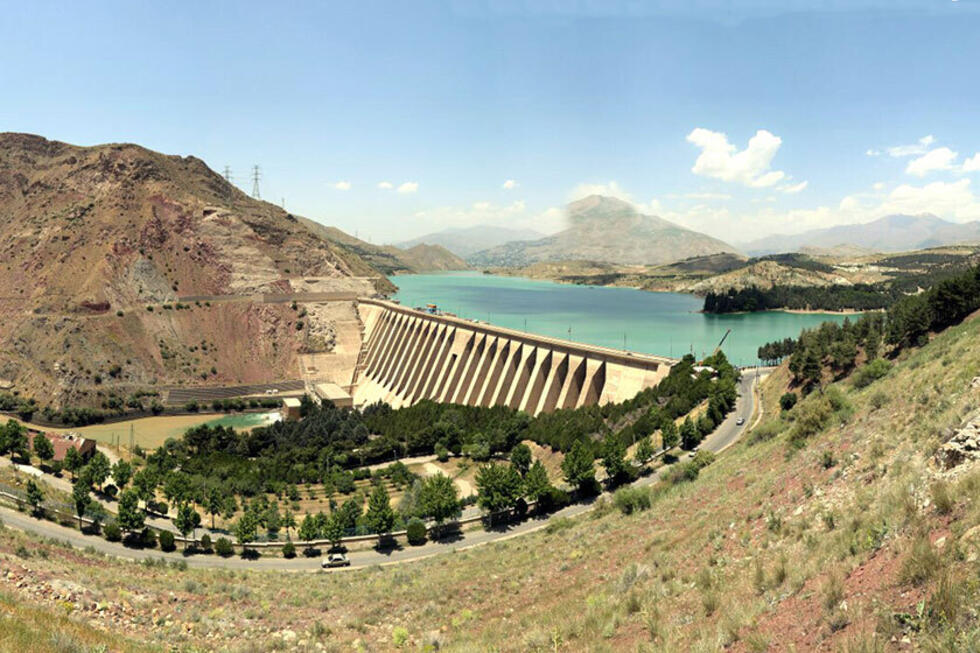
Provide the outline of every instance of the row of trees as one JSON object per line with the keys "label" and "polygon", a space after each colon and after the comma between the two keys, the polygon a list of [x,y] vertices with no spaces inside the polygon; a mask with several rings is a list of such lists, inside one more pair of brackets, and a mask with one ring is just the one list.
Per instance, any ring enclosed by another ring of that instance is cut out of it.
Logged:
{"label": "row of trees", "polygon": [[815,310],[879,310],[891,305],[902,293],[890,284],[877,284],[856,284],[852,286],[787,286],[775,285],[767,289],[754,286],[741,289],[732,288],[721,293],[709,292],[704,298],[703,312],[718,314],[782,309]]}

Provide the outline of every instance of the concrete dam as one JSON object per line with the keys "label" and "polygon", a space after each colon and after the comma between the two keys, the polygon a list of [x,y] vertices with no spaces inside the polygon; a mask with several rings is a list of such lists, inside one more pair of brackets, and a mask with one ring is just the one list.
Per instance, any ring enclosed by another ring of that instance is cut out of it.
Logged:
{"label": "concrete dam", "polygon": [[362,345],[354,371],[352,387],[355,405],[362,406],[381,400],[397,408],[425,400],[478,406],[504,405],[533,414],[567,408],[627,400],[641,390],[657,384],[668,372],[675,359],[598,347],[507,329],[443,314],[432,314],[383,300],[360,299],[357,307],[364,329]]}

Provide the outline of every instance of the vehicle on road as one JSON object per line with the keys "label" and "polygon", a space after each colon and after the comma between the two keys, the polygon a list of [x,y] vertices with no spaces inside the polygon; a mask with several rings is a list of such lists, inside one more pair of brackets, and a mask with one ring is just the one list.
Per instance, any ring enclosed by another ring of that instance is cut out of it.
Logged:
{"label": "vehicle on road", "polygon": [[736,424],[739,425],[743,425],[745,422],[745,418],[741,417],[740,416],[737,420]]}
{"label": "vehicle on road", "polygon": [[326,568],[350,566],[350,561],[344,553],[330,553],[329,555],[321,560],[321,567]]}

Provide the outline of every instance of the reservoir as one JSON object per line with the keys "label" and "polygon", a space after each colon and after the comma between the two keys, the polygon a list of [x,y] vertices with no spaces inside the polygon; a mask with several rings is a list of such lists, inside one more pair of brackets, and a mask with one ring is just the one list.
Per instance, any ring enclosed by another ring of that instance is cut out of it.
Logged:
{"label": "reservoir", "polygon": [[393,279],[400,289],[393,297],[404,305],[413,307],[435,304],[442,310],[469,319],[484,321],[499,326],[596,345],[645,353],[675,357],[690,353],[699,358],[711,353],[728,329],[732,329],[722,348],[731,361],[740,365],[757,365],[757,348],[766,342],[799,335],[800,329],[814,327],[827,320],[842,322],[846,317],[839,314],[803,314],[774,311],[742,314],[710,315],[700,313],[702,298],[686,294],[650,292],[624,288],[571,285],[523,278],[486,275],[479,272],[450,272],[399,276]]}

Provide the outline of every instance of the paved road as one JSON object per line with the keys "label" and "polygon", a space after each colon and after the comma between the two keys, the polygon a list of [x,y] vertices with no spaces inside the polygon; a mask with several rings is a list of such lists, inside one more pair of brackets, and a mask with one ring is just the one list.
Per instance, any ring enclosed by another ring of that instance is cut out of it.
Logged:
{"label": "paved road", "polygon": [[[7,525],[62,541],[67,541],[77,548],[91,547],[105,554],[128,559],[161,558],[186,561],[190,567],[300,571],[319,570],[319,558],[299,557],[289,560],[272,553],[255,560],[244,560],[237,556],[226,558],[210,555],[184,557],[180,552],[166,553],[155,550],[142,551],[127,548],[118,543],[111,543],[98,536],[83,534],[76,530],[50,522],[37,520],[10,508],[0,506],[0,519]],[[417,547],[402,547],[386,552],[373,550],[355,551],[348,554],[353,568],[402,563],[502,540],[535,531],[545,527],[553,519],[579,515],[593,509],[594,501],[569,506],[545,518],[533,518],[521,523],[498,529],[488,530],[477,529],[461,533],[455,540],[428,543]],[[756,408],[754,388],[757,380],[765,376],[768,371],[746,370],[740,383],[739,394],[735,409],[717,429],[702,442],[701,448],[715,452],[720,452],[735,442],[750,425]],[[640,479],[634,485],[647,486],[655,482],[665,470]],[[739,417],[745,421],[738,425]]]}

